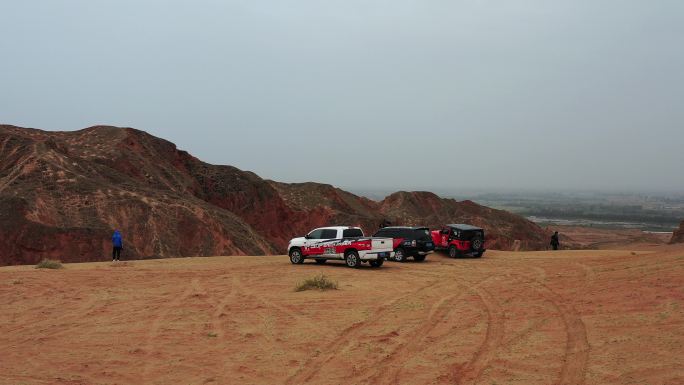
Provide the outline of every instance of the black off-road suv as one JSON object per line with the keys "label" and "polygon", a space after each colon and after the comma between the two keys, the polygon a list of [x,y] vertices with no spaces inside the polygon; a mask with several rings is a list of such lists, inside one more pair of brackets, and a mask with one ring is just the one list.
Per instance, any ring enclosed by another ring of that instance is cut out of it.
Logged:
{"label": "black off-road suv", "polygon": [[435,247],[429,228],[425,227],[406,227],[395,226],[382,228],[373,235],[373,237],[378,237],[393,238],[394,260],[400,262],[404,262],[409,257],[413,257],[415,261],[421,262],[425,260],[426,256],[434,251]]}

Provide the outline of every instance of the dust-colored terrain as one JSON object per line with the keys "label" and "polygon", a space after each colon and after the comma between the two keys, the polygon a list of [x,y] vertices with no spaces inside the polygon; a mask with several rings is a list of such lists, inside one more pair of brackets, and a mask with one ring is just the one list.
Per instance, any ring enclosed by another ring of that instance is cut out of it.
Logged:
{"label": "dust-colored terrain", "polygon": [[[36,270],[30,266],[0,267],[0,384],[528,384],[684,384],[684,246],[674,245],[639,251],[488,252],[483,259],[451,259],[433,253],[425,263],[388,263],[380,269],[350,269],[336,263],[291,265],[286,257],[225,257],[154,260],[119,263],[68,264],[64,270]],[[339,282],[339,290],[294,292],[296,282],[322,272]]]}

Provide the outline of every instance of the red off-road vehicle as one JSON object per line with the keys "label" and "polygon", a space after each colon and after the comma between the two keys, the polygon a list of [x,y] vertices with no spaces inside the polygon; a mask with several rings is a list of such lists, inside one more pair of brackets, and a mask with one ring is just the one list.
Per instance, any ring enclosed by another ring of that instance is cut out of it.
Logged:
{"label": "red off-road vehicle", "polygon": [[465,224],[450,224],[445,226],[442,230],[435,230],[431,232],[432,237],[436,250],[446,250],[448,254],[452,259],[460,256],[472,256],[478,258],[482,256],[485,251],[484,244],[485,237],[484,230],[481,228]]}

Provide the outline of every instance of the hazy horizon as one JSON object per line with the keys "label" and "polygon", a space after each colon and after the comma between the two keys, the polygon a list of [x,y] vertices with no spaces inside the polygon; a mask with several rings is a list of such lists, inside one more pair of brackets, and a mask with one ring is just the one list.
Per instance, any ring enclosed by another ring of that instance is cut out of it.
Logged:
{"label": "hazy horizon", "polygon": [[0,123],[51,130],[75,130],[98,124],[134,127],[171,141],[206,162],[232,165],[270,179],[287,182],[316,181],[355,191],[391,190],[576,191],[684,192],[681,168],[684,163],[684,52],[679,41],[684,34],[684,3],[666,0],[655,3],[610,0],[550,2],[526,0],[513,3],[489,1],[349,1],[284,3],[276,1],[107,1],[94,3],[82,0],[44,2],[31,0],[0,4],[0,87]]}

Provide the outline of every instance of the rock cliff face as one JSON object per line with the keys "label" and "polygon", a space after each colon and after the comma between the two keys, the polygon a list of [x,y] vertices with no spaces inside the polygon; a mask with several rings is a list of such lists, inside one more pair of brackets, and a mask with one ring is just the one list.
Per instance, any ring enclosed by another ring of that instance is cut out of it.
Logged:
{"label": "rock cliff face", "polygon": [[489,247],[508,248],[519,238],[524,249],[545,247],[546,235],[541,228],[518,216],[472,203],[443,199],[426,192],[398,192],[378,203],[324,184],[312,183],[288,184],[265,180],[254,174],[229,166],[210,165],[177,148],[174,144],[135,129],[101,126],[70,132],[49,132],[12,126],[0,126],[0,265],[34,263],[45,257],[60,259],[65,262],[107,260],[111,251],[110,235],[116,227],[124,233],[124,258],[140,258],[284,253],[288,240],[317,226],[340,224],[360,225],[370,234],[385,220],[398,224],[417,224],[435,226],[455,222],[468,222],[485,227],[491,238]]}
{"label": "rock cliff face", "polygon": [[674,231],[672,237],[670,241],[671,244],[680,243],[684,243],[684,222],[683,220],[680,224],[679,228]]}
{"label": "rock cliff face", "polygon": [[[4,126],[0,129],[0,244],[0,264],[34,263],[44,257],[57,258],[68,262],[79,261],[106,260],[111,252],[110,236],[113,229],[118,227],[124,234],[124,258],[131,258],[240,254],[262,254],[276,252],[275,243],[256,232],[246,221],[230,211],[212,204],[210,191],[221,191],[218,182],[230,177],[230,184],[238,188],[243,181],[260,178],[230,167],[210,166],[179,150],[171,143],[136,130],[110,127],[95,127],[73,132],[51,132]],[[224,203],[240,204],[240,196],[252,193],[244,190],[239,194],[224,195]]]}

